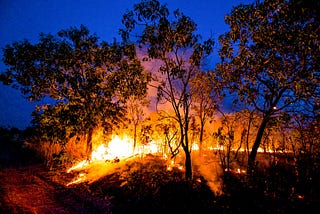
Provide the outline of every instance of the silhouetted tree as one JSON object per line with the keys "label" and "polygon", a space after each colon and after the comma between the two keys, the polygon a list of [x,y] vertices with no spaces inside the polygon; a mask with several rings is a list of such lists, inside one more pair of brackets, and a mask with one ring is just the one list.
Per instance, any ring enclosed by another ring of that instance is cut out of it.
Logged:
{"label": "silhouetted tree", "polygon": [[249,156],[248,165],[250,174],[253,167],[258,149],[265,130],[272,118],[280,116],[285,112],[289,113],[301,111],[306,103],[311,104],[311,108],[319,105],[320,85],[319,65],[320,55],[319,41],[320,37],[320,30],[319,25],[320,19],[319,14],[320,2],[315,0],[302,1],[298,0],[268,0],[246,5],[240,5],[234,8],[225,18],[226,22],[230,27],[230,31],[220,36],[221,47],[220,51],[221,61],[217,66],[217,74],[231,93],[237,94],[235,101],[246,103],[250,109],[255,109],[261,113],[262,119],[253,145]]}
{"label": "silhouetted tree", "polygon": [[115,124],[120,121],[123,115],[124,104],[127,98],[132,95],[140,95],[145,93],[148,79],[141,66],[135,54],[135,47],[131,45],[123,46],[115,41],[111,44],[100,42],[96,35],[90,35],[89,31],[84,25],[79,28],[71,28],[58,32],[58,36],[40,34],[39,42],[32,44],[26,40],[7,45],[3,50],[3,61],[8,68],[0,77],[3,82],[19,89],[30,101],[36,101],[49,96],[55,102],[42,106],[38,106],[33,114],[34,120],[43,139],[62,143],[66,143],[70,137],[78,134],[87,135],[87,146],[88,158],[92,148],[91,140],[93,131],[97,126],[101,126],[108,130]]}
{"label": "silhouetted tree", "polygon": [[199,132],[199,153],[201,158],[202,153],[203,141],[204,136],[205,126],[209,119],[212,119],[216,111],[219,107],[219,96],[216,92],[217,88],[213,79],[210,74],[214,74],[210,72],[198,72],[195,76],[190,82],[191,88],[192,102],[191,107],[194,111],[196,116],[199,120],[200,129]]}
{"label": "silhouetted tree", "polygon": [[191,159],[191,145],[188,138],[191,99],[190,84],[190,80],[194,77],[196,73],[200,72],[201,63],[205,55],[212,52],[213,41],[209,39],[202,44],[200,42],[200,36],[195,34],[196,28],[197,27],[193,20],[176,10],[171,17],[169,11],[166,5],[162,5],[156,0],[147,0],[135,5],[133,10],[124,15],[123,22],[125,29],[120,31],[125,41],[130,42],[130,33],[134,30],[138,30],[142,29],[141,35],[138,34],[138,41],[140,45],[146,47],[149,59],[160,61],[160,65],[158,72],[163,77],[159,80],[158,91],[158,99],[170,103],[174,113],[174,120],[178,123],[180,135],[180,142],[185,154],[185,176],[188,181],[192,178]]}
{"label": "silhouetted tree", "polygon": [[144,108],[148,106],[150,102],[149,101],[146,97],[136,96],[132,96],[128,99],[127,106],[127,112],[126,116],[130,125],[132,126],[133,136],[133,152],[134,154],[137,142],[138,127],[142,122],[145,118]]}

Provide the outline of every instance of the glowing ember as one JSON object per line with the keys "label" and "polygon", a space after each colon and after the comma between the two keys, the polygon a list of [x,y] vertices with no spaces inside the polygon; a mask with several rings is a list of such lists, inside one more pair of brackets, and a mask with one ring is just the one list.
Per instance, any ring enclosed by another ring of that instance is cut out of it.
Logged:
{"label": "glowing ember", "polygon": [[181,171],[185,170],[184,169],[184,167],[180,164],[176,164],[174,160],[171,160],[170,164],[167,166],[167,171],[172,171],[174,167],[180,170]]}
{"label": "glowing ember", "polygon": [[181,164],[180,166],[179,164],[178,169],[182,171],[184,168]]}
{"label": "glowing ember", "polygon": [[304,196],[302,195],[298,195],[298,199],[304,199]]}
{"label": "glowing ember", "polygon": [[245,172],[247,171],[239,168],[236,169],[226,168],[225,169],[224,171],[227,172],[233,172],[238,174],[242,174],[240,173],[244,174],[247,173]]}
{"label": "glowing ember", "polygon": [[238,174],[242,173],[246,173],[246,170],[241,170],[243,169],[238,168],[237,171]]}
{"label": "glowing ember", "polygon": [[170,164],[167,166],[167,170],[170,171],[171,171],[174,165],[175,165],[174,160],[171,160]]}

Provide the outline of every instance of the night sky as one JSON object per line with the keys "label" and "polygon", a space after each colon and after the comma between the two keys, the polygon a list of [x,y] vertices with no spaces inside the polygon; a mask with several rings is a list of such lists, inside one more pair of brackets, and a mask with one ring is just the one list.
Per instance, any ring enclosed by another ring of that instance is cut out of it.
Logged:
{"label": "night sky", "polygon": [[[91,33],[96,33],[98,37],[107,42],[112,42],[114,37],[119,40],[118,29],[122,27],[121,22],[122,16],[127,10],[131,10],[134,4],[141,1],[135,0],[34,0],[0,0],[0,53],[2,59],[2,49],[6,44],[10,44],[15,41],[19,41],[26,39],[32,42],[37,42],[40,32],[55,34],[59,31],[71,27],[78,27],[82,24],[87,27]],[[211,36],[216,40],[219,35],[228,30],[227,26],[224,22],[224,16],[231,11],[232,7],[242,3],[251,3],[255,1],[251,0],[160,0],[160,2],[166,3],[171,10],[179,8],[181,12],[190,17],[195,21],[198,26],[198,32],[205,39]],[[30,125],[31,117],[30,115],[36,104],[25,100],[20,92],[14,89],[9,86],[5,86],[0,83],[0,126],[5,127],[15,127],[23,129]],[[0,72],[5,71],[5,67],[1,60],[0,65]],[[212,69],[214,66],[217,56],[212,56]],[[214,54],[217,55],[217,47]]]}

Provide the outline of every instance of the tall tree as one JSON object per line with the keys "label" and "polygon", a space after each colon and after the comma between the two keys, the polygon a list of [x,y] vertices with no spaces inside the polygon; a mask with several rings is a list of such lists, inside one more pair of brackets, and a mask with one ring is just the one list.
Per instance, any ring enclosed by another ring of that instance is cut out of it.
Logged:
{"label": "tall tree", "polygon": [[144,0],[140,3],[135,5],[133,10],[124,15],[123,22],[125,29],[120,31],[125,41],[130,42],[131,34],[134,30],[140,30],[142,25],[142,32],[138,39],[139,44],[147,48],[148,58],[159,61],[160,65],[158,72],[162,76],[158,88],[158,96],[159,100],[169,102],[174,112],[174,118],[179,126],[180,138],[180,142],[185,154],[185,174],[186,180],[192,179],[191,153],[191,145],[188,138],[188,133],[189,127],[191,98],[190,89],[190,81],[196,73],[200,71],[201,62],[206,54],[210,54],[212,50],[213,41],[209,39],[202,44],[200,42],[200,36],[195,34],[197,25],[190,18],[176,10],[171,17],[170,13],[166,5],[162,5],[156,0]]}
{"label": "tall tree", "polygon": [[198,72],[195,76],[190,83],[191,86],[192,104],[191,108],[195,111],[195,115],[199,120],[200,129],[199,132],[199,153],[201,158],[202,153],[203,141],[206,122],[211,118],[212,118],[218,108],[219,96],[216,92],[217,86],[213,80],[216,79],[212,77],[213,72]]}
{"label": "tall tree", "polygon": [[91,141],[93,130],[100,125],[106,129],[110,129],[112,125],[121,119],[125,101],[130,95],[140,95],[145,93],[148,79],[144,73],[139,61],[135,55],[134,46],[123,46],[115,41],[111,44],[100,42],[96,35],[90,35],[89,31],[84,25],[79,28],[71,28],[58,32],[58,36],[40,34],[39,43],[33,44],[26,40],[7,45],[3,50],[3,61],[8,68],[5,73],[1,74],[1,80],[5,83],[17,88],[31,101],[36,101],[48,96],[55,102],[37,108],[33,116],[43,137],[51,141],[57,141],[61,143],[67,142],[69,138],[77,134],[87,135],[87,146],[88,158],[92,148]]}
{"label": "tall tree", "polygon": [[248,165],[250,173],[253,168],[258,149],[265,129],[272,118],[277,117],[284,112],[290,113],[299,111],[306,102],[310,103],[315,107],[319,105],[320,85],[319,65],[320,55],[319,41],[320,37],[319,14],[320,2],[315,0],[302,1],[298,0],[267,0],[247,5],[240,5],[234,8],[225,18],[226,23],[230,26],[230,31],[220,36],[221,47],[220,51],[221,61],[217,66],[217,73],[230,92],[238,95],[236,100],[245,103],[252,109],[259,111],[263,118],[259,127],[257,135],[249,156]]}

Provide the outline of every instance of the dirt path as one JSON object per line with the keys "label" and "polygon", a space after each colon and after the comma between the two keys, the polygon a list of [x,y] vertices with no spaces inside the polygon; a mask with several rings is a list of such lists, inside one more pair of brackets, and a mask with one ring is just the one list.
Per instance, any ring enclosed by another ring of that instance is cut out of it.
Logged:
{"label": "dirt path", "polygon": [[64,206],[59,206],[59,204],[55,198],[55,188],[42,180],[36,176],[39,167],[17,167],[15,168],[8,168],[0,170],[1,184],[2,200],[7,210],[14,213],[21,213],[19,212],[28,213],[67,213],[69,210],[64,210]]}
{"label": "dirt path", "polygon": [[[36,155],[25,149],[23,149],[19,143],[12,142],[4,143],[0,141],[0,214],[19,214],[23,213],[42,214],[62,214],[66,213],[70,214],[95,213],[109,213],[110,204],[95,197],[86,190],[85,186],[78,186],[66,187],[64,184],[53,179],[52,173],[43,168],[41,164],[34,160]],[[53,175],[63,181],[63,177],[56,174]]]}
{"label": "dirt path", "polygon": [[45,174],[40,165],[32,165],[34,166],[29,166],[5,168],[0,169],[0,176],[1,180],[0,185],[0,213],[59,213],[104,213],[108,213],[108,207],[106,203],[92,196],[87,192],[83,190],[73,188],[69,188],[51,181]]}

